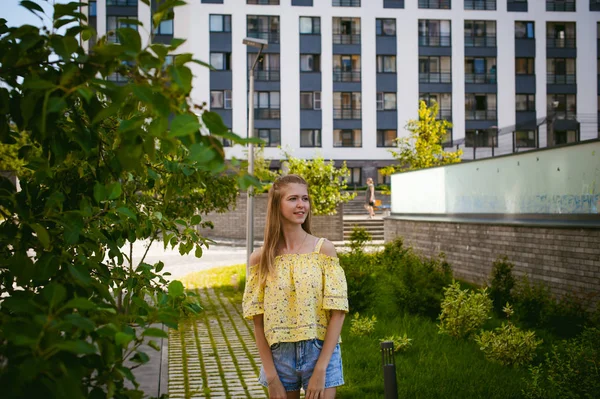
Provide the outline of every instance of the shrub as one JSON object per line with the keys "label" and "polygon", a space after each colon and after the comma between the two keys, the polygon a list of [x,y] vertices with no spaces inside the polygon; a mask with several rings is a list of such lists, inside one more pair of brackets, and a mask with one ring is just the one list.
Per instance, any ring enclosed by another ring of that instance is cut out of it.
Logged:
{"label": "shrub", "polygon": [[582,332],[586,323],[591,320],[591,314],[588,313],[582,299],[573,293],[567,293],[557,300],[551,301],[547,314],[543,322],[544,326],[557,335],[566,338],[571,338],[576,336]]}
{"label": "shrub", "polygon": [[403,352],[407,350],[411,347],[412,343],[412,339],[408,338],[406,332],[403,336],[395,335],[391,335],[384,338],[379,341],[384,342],[389,341],[393,342],[394,348],[394,352]]}
{"label": "shrub", "polygon": [[452,273],[449,265],[442,256],[440,259],[427,259],[423,260],[410,252],[405,252],[401,257],[399,253],[397,262],[387,264],[387,269],[391,278],[390,282],[399,307],[411,313],[426,316],[434,319],[439,315],[443,296],[443,289],[452,282]]}
{"label": "shrub", "polygon": [[548,288],[540,284],[531,283],[526,274],[518,283],[513,294],[514,306],[514,318],[523,325],[529,327],[541,327],[547,316],[552,299],[551,295]]}
{"label": "shrub", "polygon": [[523,391],[524,396],[529,399],[584,398],[588,399],[597,398],[600,391],[600,330],[596,328],[585,328],[582,334],[576,338],[567,341],[563,341],[562,345],[553,345],[551,352],[546,354],[544,361],[537,366],[530,368],[531,376],[526,382],[527,386]]}
{"label": "shrub", "polygon": [[515,265],[508,261],[507,256],[496,260],[493,265],[489,295],[493,302],[494,309],[497,314],[501,314],[504,305],[509,302],[512,302],[511,292],[514,287],[516,282],[512,272],[513,266]]}
{"label": "shrub", "polygon": [[[536,349],[543,341],[537,340],[533,331],[524,331],[515,326],[512,322],[508,321],[494,331],[484,331],[474,338],[488,359],[506,366],[521,366],[530,363],[534,358]],[[512,315],[513,311],[508,303],[504,309],[508,319]]]}
{"label": "shrub", "polygon": [[352,311],[360,312],[368,310],[373,304],[377,295],[377,275],[375,269],[374,257],[360,252],[355,253],[341,254],[339,256],[340,263],[345,272],[347,282],[349,306]]}
{"label": "shrub", "polygon": [[458,338],[467,337],[482,326],[489,317],[490,312],[493,304],[487,294],[487,289],[482,289],[478,294],[469,290],[461,290],[460,286],[458,282],[453,282],[450,286],[445,289],[445,295],[441,305],[442,309],[441,313],[439,317],[440,322],[439,327],[440,333],[445,333]]}
{"label": "shrub", "polygon": [[353,253],[364,252],[364,247],[366,243],[372,240],[372,236],[364,227],[360,227],[356,225],[354,225],[350,237],[350,244],[349,244],[351,252]]}
{"label": "shrub", "polygon": [[350,332],[352,335],[363,336],[370,335],[374,331],[377,320],[376,316],[374,314],[371,318],[364,316],[366,317],[360,317],[360,313],[356,312],[351,320],[351,325]]}

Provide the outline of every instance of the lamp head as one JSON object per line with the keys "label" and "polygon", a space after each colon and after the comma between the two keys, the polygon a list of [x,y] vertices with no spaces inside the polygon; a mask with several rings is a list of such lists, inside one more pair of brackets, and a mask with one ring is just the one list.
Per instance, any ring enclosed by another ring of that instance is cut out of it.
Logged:
{"label": "lamp head", "polygon": [[247,46],[250,46],[264,49],[268,47],[268,41],[263,39],[247,37],[243,39],[243,44]]}

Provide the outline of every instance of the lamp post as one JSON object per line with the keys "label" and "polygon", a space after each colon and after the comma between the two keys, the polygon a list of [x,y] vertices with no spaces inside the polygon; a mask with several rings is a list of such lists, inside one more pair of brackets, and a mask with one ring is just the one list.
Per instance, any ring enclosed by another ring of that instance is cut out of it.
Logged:
{"label": "lamp post", "polygon": [[[254,70],[256,65],[260,58],[262,52],[268,45],[267,40],[255,38],[243,38],[243,45],[259,48],[257,56],[250,70],[249,82],[248,117],[248,138],[252,138],[254,131]],[[246,266],[247,275],[249,275],[250,257],[253,251],[254,237],[254,230],[253,186],[247,188],[247,207],[246,230],[246,245],[247,249]],[[254,175],[254,145],[251,141],[248,145],[248,175]]]}
{"label": "lamp post", "polygon": [[559,101],[554,100],[556,101],[552,101],[552,110],[548,121],[547,132],[547,140],[546,147],[550,147],[554,146],[555,142],[554,131],[554,127],[556,116],[556,111],[559,105]]}

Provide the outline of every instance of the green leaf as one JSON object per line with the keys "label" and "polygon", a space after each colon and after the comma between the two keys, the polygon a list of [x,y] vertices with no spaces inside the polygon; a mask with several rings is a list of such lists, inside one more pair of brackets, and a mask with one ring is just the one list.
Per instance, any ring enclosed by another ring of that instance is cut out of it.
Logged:
{"label": "green leaf", "polygon": [[42,7],[38,4],[32,1],[26,0],[21,0],[20,5],[26,8],[30,11],[35,14],[34,10],[35,11],[37,11],[41,13],[41,14],[45,14],[45,13]]}
{"label": "green leaf", "polygon": [[190,225],[196,225],[200,224],[200,223],[202,219],[200,215],[195,215],[191,217]]}
{"label": "green leaf", "polygon": [[172,122],[169,137],[175,137],[186,136],[197,132],[201,127],[197,117],[195,115],[187,114],[183,114],[175,117]]}
{"label": "green leaf", "polygon": [[44,297],[47,301],[49,305],[50,309],[54,309],[57,305],[61,303],[65,300],[67,292],[64,286],[58,283],[51,283],[43,289],[42,293]]}
{"label": "green leaf", "polygon": [[153,349],[160,352],[161,348],[154,340],[149,340],[147,344]]}
{"label": "green leaf", "polygon": [[260,181],[253,176],[246,174],[238,178],[238,183],[241,190],[246,190],[251,186],[260,187],[261,184]]}
{"label": "green leaf", "polygon": [[94,186],[94,192],[93,194],[95,199],[97,203],[101,203],[102,201],[106,200],[107,196],[107,194],[106,189],[104,185],[97,181],[96,182]]}
{"label": "green leaf", "polygon": [[202,245],[196,245],[195,253],[195,257],[200,258],[201,258],[203,254],[203,250],[201,246]]}
{"label": "green leaf", "polygon": [[66,303],[63,307],[64,308],[70,309],[89,310],[96,309],[97,305],[93,302],[85,298],[81,297],[77,297],[72,299]]}
{"label": "green leaf", "polygon": [[52,89],[56,88],[56,85],[52,82],[45,80],[43,80],[36,76],[31,76],[33,77],[26,78],[23,83],[23,88],[30,89],[44,90],[48,89]]}
{"label": "green leaf", "polygon": [[84,286],[88,286],[92,283],[92,279],[89,275],[89,273],[84,272],[80,270],[78,268],[68,264],[68,268],[70,273],[78,282]]}
{"label": "green leaf", "polygon": [[177,280],[173,280],[175,281],[170,282],[168,286],[168,295],[171,297],[176,297],[183,296],[184,294],[184,288],[183,284],[179,281]]}
{"label": "green leaf", "polygon": [[186,42],[186,40],[184,39],[177,38],[173,38],[169,46],[169,49],[171,52],[174,51]]}
{"label": "green leaf", "polygon": [[146,353],[141,351],[137,351],[135,355],[131,358],[132,361],[138,363],[143,364],[147,363],[150,359],[150,358]]}
{"label": "green leaf", "polygon": [[142,117],[138,117],[134,118],[121,120],[121,122],[119,126],[119,131],[123,133],[132,131],[140,129],[141,127],[144,123],[144,118]]}
{"label": "green leaf", "polygon": [[50,248],[50,237],[47,230],[42,226],[40,224],[34,223],[29,225],[35,232],[39,241],[46,250]]}
{"label": "green leaf", "polygon": [[208,147],[201,143],[195,143],[190,146],[189,150],[188,159],[196,162],[203,163],[207,163],[215,158],[217,154],[214,148]]}
{"label": "green leaf", "polygon": [[78,242],[79,240],[80,233],[83,228],[83,219],[78,213],[74,212],[67,212],[63,218],[64,228],[64,236],[66,244],[72,245]]}
{"label": "green leaf", "polygon": [[124,215],[136,221],[137,221],[137,217],[129,208],[125,207],[120,207],[116,209],[117,213]]}
{"label": "green leaf", "polygon": [[[138,31],[132,28],[126,27],[122,28],[118,28],[116,33],[119,39],[119,43],[128,50],[135,53],[139,53],[141,50],[141,39]],[[126,23],[134,23],[139,22],[134,20],[128,21],[121,20]]]}
{"label": "green leaf", "polygon": [[116,344],[121,346],[125,348],[134,338],[134,336],[123,332],[117,332],[115,335],[115,340]]}
{"label": "green leaf", "polygon": [[175,84],[181,88],[185,93],[189,93],[191,91],[192,83],[192,79],[193,77],[191,71],[188,67],[184,66],[178,66],[174,65],[171,69],[171,75]]}
{"label": "green leaf", "polygon": [[144,102],[148,104],[152,104],[154,95],[152,90],[150,87],[144,86],[135,85],[132,89],[133,94],[139,99]]}
{"label": "green leaf", "polygon": [[164,264],[162,261],[159,261],[155,266],[155,273],[160,273],[163,269],[165,265]]}
{"label": "green leaf", "polygon": [[89,343],[82,340],[76,340],[72,341],[66,341],[53,346],[58,349],[80,355],[88,354],[92,354],[96,353],[96,347]]}
{"label": "green leaf", "polygon": [[202,115],[202,119],[204,123],[211,132],[217,135],[224,134],[228,132],[229,128],[224,124],[220,115],[214,112],[209,111],[205,111]]}
{"label": "green leaf", "polygon": [[73,326],[89,333],[95,329],[96,325],[88,318],[84,317],[77,313],[71,313],[73,314],[68,314],[64,316],[65,321]]}
{"label": "green leaf", "polygon": [[122,189],[121,184],[120,182],[114,182],[109,184],[106,188],[108,193],[108,200],[112,200],[116,199],[120,197],[122,193]]}
{"label": "green leaf", "polygon": [[147,328],[143,333],[144,336],[152,337],[167,338],[168,338],[168,336],[167,332],[161,329],[157,328]]}

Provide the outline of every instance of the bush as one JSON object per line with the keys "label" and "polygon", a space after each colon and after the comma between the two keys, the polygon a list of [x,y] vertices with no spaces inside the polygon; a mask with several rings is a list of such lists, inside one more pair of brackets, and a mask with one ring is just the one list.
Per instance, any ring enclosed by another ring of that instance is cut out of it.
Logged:
{"label": "bush", "polygon": [[350,237],[350,244],[349,244],[351,252],[353,253],[364,252],[364,247],[366,243],[372,240],[372,236],[364,227],[360,227],[356,225],[354,225]]}
{"label": "bush", "polygon": [[452,274],[450,266],[445,260],[443,256],[439,259],[421,259],[412,253],[395,246],[396,256],[396,261],[387,263],[387,270],[391,279],[390,282],[399,308],[404,309],[411,313],[425,316],[434,319],[439,315],[443,296],[443,289],[452,282]]}
{"label": "bush", "polygon": [[[521,366],[529,363],[534,359],[536,348],[544,341],[535,339],[535,332],[531,331],[524,331],[515,326],[512,322],[508,321],[494,331],[485,331],[475,337],[475,340],[488,359],[506,366]],[[513,312],[509,304],[503,309],[509,319]]]}
{"label": "bush", "polygon": [[439,327],[440,333],[445,333],[458,338],[462,338],[470,336],[473,332],[481,327],[489,317],[492,306],[491,300],[488,296],[485,288],[478,293],[467,290],[461,290],[460,286],[458,282],[453,282],[450,286],[445,289],[445,297],[441,304],[442,310],[439,318],[440,322]]}
{"label": "bush", "polygon": [[591,320],[591,316],[585,308],[583,300],[573,293],[567,293],[559,299],[551,302],[544,321],[543,325],[555,334],[561,337],[570,338],[577,336],[582,332],[585,325]]}
{"label": "bush", "polygon": [[371,318],[365,317],[360,317],[360,313],[356,312],[351,320],[351,325],[350,332],[352,335],[363,336],[369,335],[375,330],[375,326],[377,319],[374,314]]}
{"label": "bush", "polygon": [[527,382],[527,387],[523,391],[524,396],[529,399],[584,398],[588,399],[597,398],[600,391],[600,330],[596,328],[586,328],[580,336],[568,341],[563,341],[562,345],[553,345],[552,351],[546,354],[545,359],[540,365],[530,368],[531,376]]}
{"label": "bush", "polygon": [[375,268],[375,260],[373,256],[359,252],[346,254],[339,254],[339,258],[340,264],[345,272],[347,282],[349,306],[352,311],[360,312],[368,310],[374,304],[377,294],[377,274]]}
{"label": "bush", "polygon": [[493,265],[489,295],[493,302],[494,309],[497,314],[501,314],[502,310],[506,303],[512,302],[511,292],[514,287],[516,282],[512,272],[514,265],[508,261],[507,256],[496,260]]}
{"label": "bush", "polygon": [[391,335],[384,338],[379,341],[384,342],[389,341],[393,342],[394,352],[403,352],[407,350],[411,347],[412,343],[412,339],[408,338],[406,332],[403,336],[395,335]]}
{"label": "bush", "polygon": [[514,317],[518,322],[527,327],[541,327],[546,319],[552,299],[549,289],[541,284],[535,284],[530,282],[529,278],[525,275],[519,282],[516,287],[513,295],[514,305]]}

